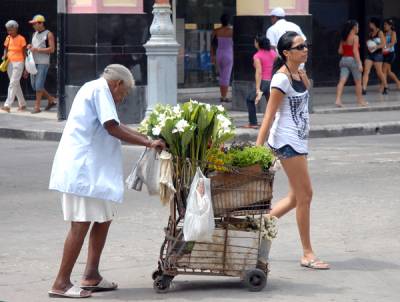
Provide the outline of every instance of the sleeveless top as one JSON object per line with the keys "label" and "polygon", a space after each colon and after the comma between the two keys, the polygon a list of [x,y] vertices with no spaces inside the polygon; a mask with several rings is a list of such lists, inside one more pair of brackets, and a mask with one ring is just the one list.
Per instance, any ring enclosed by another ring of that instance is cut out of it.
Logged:
{"label": "sleeveless top", "polygon": [[345,57],[354,57],[353,46],[354,45],[344,44],[344,43],[342,44],[343,52],[342,56]]}
{"label": "sleeveless top", "polygon": [[[370,36],[370,39],[376,43],[378,46],[381,42],[381,38],[380,40],[379,33],[381,32],[379,29],[375,36]],[[380,48],[375,51],[374,50],[374,54],[377,54],[382,53],[382,49]],[[370,53],[369,50],[368,52]]]}
{"label": "sleeveless top", "polygon": [[[387,45],[391,43],[391,34],[386,34],[386,43]],[[387,49],[390,53],[394,52],[395,51],[394,44],[393,46]]]}
{"label": "sleeveless top", "polygon": [[[34,34],[32,38],[32,46],[35,48],[46,48],[48,47],[47,38],[50,31],[49,30],[45,30],[41,32],[36,31]],[[42,64],[49,65],[50,63],[50,54],[40,53],[34,52],[36,53],[32,53],[34,58],[35,64]]]}

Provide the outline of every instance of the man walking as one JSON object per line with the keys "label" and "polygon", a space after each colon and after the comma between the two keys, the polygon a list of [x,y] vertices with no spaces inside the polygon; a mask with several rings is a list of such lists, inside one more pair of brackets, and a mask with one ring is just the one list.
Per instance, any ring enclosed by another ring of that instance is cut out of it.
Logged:
{"label": "man walking", "polygon": [[270,41],[271,46],[275,49],[277,48],[278,41],[283,34],[289,31],[293,31],[298,33],[305,41],[306,38],[301,29],[297,24],[285,20],[286,15],[284,9],[277,7],[271,11],[271,20],[272,26],[269,27],[266,33],[267,37]]}
{"label": "man walking", "polygon": [[36,93],[36,96],[34,108],[32,112],[33,114],[41,112],[41,100],[44,95],[48,100],[48,104],[45,108],[46,111],[50,109],[57,104],[55,97],[50,95],[44,88],[48,70],[50,63],[50,56],[55,50],[55,39],[53,33],[45,28],[45,19],[43,15],[35,15],[29,23],[32,24],[35,31],[32,38],[32,42],[26,47],[32,52],[37,70],[37,74],[31,76],[31,84],[33,89]]}
{"label": "man walking", "polygon": [[[165,148],[165,143],[161,140],[153,141],[124,125],[119,120],[116,109],[116,105],[122,102],[134,85],[134,81],[131,72],[125,67],[118,64],[113,64],[106,67],[103,74],[99,79],[86,83],[78,92],[75,98],[54,159],[49,188],[60,192],[64,219],[70,222],[70,230],[65,241],[62,259],[58,274],[49,293],[50,297],[82,298],[89,297],[93,291],[114,290],[118,287],[116,283],[108,281],[100,274],[99,263],[110,225],[116,213],[115,205],[122,202],[124,188],[121,149],[121,141],[160,150]],[[82,247],[84,239],[90,232],[88,253],[86,266],[81,282],[78,286],[71,284],[71,274]]]}

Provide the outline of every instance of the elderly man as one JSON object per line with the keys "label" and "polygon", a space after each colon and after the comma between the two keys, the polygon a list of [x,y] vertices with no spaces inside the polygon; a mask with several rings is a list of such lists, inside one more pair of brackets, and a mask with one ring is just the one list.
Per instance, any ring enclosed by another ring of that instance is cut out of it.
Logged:
{"label": "elderly man", "polygon": [[279,39],[282,35],[288,31],[294,31],[303,37],[304,41],[306,38],[299,26],[292,22],[286,21],[285,18],[286,15],[284,9],[277,7],[271,11],[271,20],[272,26],[269,27],[266,33],[267,38],[269,39],[272,47],[276,50]]}
{"label": "elderly man", "polygon": [[[118,284],[108,281],[102,277],[99,271],[99,264],[100,258],[111,222],[115,214],[115,204],[122,202],[123,194],[123,178],[121,148],[120,140],[130,143],[160,149],[166,148],[164,142],[160,140],[152,141],[135,131],[120,123],[115,106],[122,102],[134,85],[134,81],[132,75],[128,69],[121,65],[115,64],[106,67],[101,78],[87,83],[80,89],[75,98],[54,160],[49,188],[62,192],[62,204],[64,219],[72,223],[64,245],[64,250],[60,268],[55,281],[49,293],[50,297],[67,297],[80,298],[89,297],[93,291],[115,290]],[[73,285],[70,279],[71,273],[91,224],[87,262],[80,286]]]}

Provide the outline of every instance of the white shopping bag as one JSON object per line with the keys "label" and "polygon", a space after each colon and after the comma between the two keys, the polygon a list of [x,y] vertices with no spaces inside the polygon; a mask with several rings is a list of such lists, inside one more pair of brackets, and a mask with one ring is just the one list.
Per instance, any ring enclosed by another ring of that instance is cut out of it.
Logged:
{"label": "white shopping bag", "polygon": [[158,152],[154,149],[149,149],[147,148],[141,156],[139,160],[128,177],[126,181],[128,187],[136,190],[141,191],[142,183],[146,185],[149,195],[160,195],[160,163],[159,156]]}
{"label": "white shopping bag", "polygon": [[27,55],[25,59],[25,69],[26,69],[28,73],[33,75],[37,74],[37,69],[34,60],[32,52],[29,49],[27,52]]}
{"label": "white shopping bag", "polygon": [[211,242],[213,233],[215,227],[214,216],[211,198],[211,194],[210,179],[206,178],[201,171],[199,167],[194,177],[187,200],[187,204],[183,228],[184,238],[185,241],[194,241]]}

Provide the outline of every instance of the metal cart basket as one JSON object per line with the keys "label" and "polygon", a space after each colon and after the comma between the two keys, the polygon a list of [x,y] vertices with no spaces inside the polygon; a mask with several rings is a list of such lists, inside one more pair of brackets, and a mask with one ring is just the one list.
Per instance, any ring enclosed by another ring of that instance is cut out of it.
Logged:
{"label": "metal cart basket", "polygon": [[165,230],[165,238],[161,247],[157,270],[153,272],[154,288],[156,292],[161,293],[167,292],[174,277],[181,274],[192,275],[231,276],[241,277],[250,291],[261,291],[267,283],[268,263],[260,262],[261,229],[243,229],[237,226],[246,221],[246,217],[250,216],[262,226],[263,215],[269,212],[271,203],[274,172],[270,171],[263,171],[258,165],[244,168],[230,170],[229,172],[212,172],[207,175],[211,180],[211,193],[216,227],[213,234],[212,242],[185,242],[183,236],[183,224],[186,201],[191,181],[189,173],[193,167],[187,160],[182,170],[182,163],[179,170],[175,159],[175,182],[177,193],[170,205],[170,215],[168,224]]}

